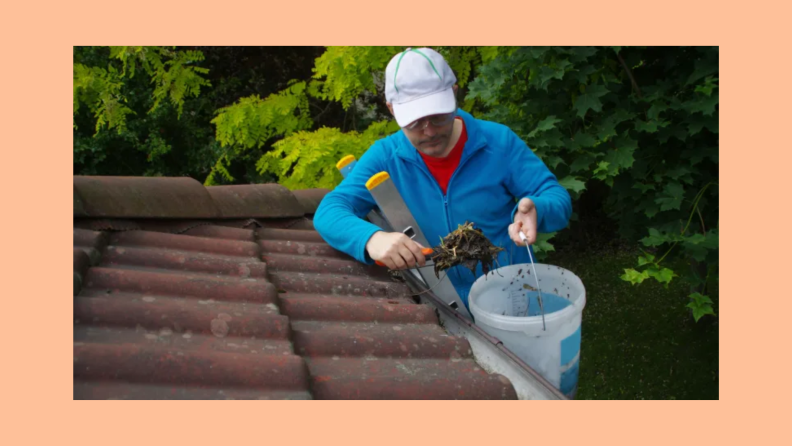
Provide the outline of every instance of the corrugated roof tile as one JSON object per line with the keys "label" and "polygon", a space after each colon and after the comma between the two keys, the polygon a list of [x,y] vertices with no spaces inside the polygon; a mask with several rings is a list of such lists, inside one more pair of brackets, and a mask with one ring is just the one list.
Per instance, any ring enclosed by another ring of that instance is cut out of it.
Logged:
{"label": "corrugated roof tile", "polygon": [[422,324],[384,323],[376,322],[292,321],[293,339],[296,351],[311,357],[339,355],[349,357],[432,358],[450,359],[454,352],[460,358],[473,356],[466,340],[449,335],[434,321],[428,320]]}
{"label": "corrugated roof tile", "polygon": [[390,298],[362,298],[355,296],[337,296],[313,294],[283,293],[280,297],[280,305],[283,312],[289,315],[292,320],[309,321],[366,322],[413,324],[422,323],[437,323],[437,318],[431,307],[424,305],[416,305],[414,301],[406,297]]}
{"label": "corrugated roof tile", "polygon": [[201,348],[186,351],[181,347],[157,342],[141,336],[145,341],[133,343],[118,343],[90,342],[74,346],[74,367],[75,379],[83,381],[92,380],[117,380],[126,382],[168,384],[184,387],[215,386],[235,388],[239,387],[278,390],[307,391],[309,378],[305,364],[300,357],[293,355],[238,353],[211,351]]}
{"label": "corrugated roof tile", "polygon": [[[240,194],[233,198],[232,189],[210,194],[218,209],[233,210],[236,218],[200,218],[196,212],[177,220],[172,215],[122,215],[123,220],[77,218],[74,229],[74,397],[77,399],[516,399],[512,383],[500,375],[488,374],[475,361],[467,340],[449,335],[440,325],[432,306],[417,304],[405,283],[395,282],[384,268],[363,265],[328,246],[304,216],[312,205],[306,206],[305,197],[272,201],[282,216],[297,202],[300,216],[266,218],[251,209],[262,207],[266,196],[279,196],[281,188],[245,186],[250,202]],[[99,198],[114,197],[132,202],[154,186],[136,183],[136,189],[111,190]],[[82,197],[75,209],[95,210],[102,207]],[[159,205],[144,202],[134,204],[149,213]],[[99,220],[108,229],[102,232],[81,228],[96,228]],[[110,189],[120,184],[114,181],[103,182]]]}
{"label": "corrugated roof tile", "polygon": [[[220,255],[257,258],[260,253],[259,245],[251,241],[244,241],[237,238],[226,238],[228,228],[216,228],[212,231],[215,236],[206,237],[183,234],[174,234],[143,231],[130,231],[113,233],[110,239],[111,245],[119,247],[142,247],[188,251]],[[194,230],[209,231],[204,227],[199,227]]]}
{"label": "corrugated roof tile", "polygon": [[101,381],[97,380],[87,381],[81,381],[75,380],[73,386],[75,395],[79,395],[81,399],[101,400],[112,399],[151,400],[168,400],[172,399],[185,400],[223,400],[234,399],[257,400],[306,400],[313,399],[311,393],[307,390],[276,390],[256,388],[240,388],[203,385],[202,387],[173,386],[164,384],[151,384],[129,383],[121,381],[111,380]]}
{"label": "corrugated roof tile", "polygon": [[381,358],[310,357],[307,361],[312,381],[312,391],[316,399],[393,399],[398,400],[421,399],[516,399],[516,394],[510,382],[505,377],[498,375],[489,375],[472,360]]}

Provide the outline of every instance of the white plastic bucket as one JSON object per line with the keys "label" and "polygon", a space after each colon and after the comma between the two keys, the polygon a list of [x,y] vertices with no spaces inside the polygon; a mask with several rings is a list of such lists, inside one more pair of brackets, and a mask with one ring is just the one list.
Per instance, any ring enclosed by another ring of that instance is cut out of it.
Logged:
{"label": "white plastic bucket", "polygon": [[499,339],[510,350],[568,397],[573,399],[576,394],[579,368],[582,312],[586,301],[585,289],[580,279],[569,271],[558,266],[536,263],[535,267],[544,304],[546,330],[543,330],[542,318],[536,297],[538,293],[532,290],[537,284],[530,264],[511,265],[494,270],[474,281],[469,296],[469,305],[476,324],[489,334]]}

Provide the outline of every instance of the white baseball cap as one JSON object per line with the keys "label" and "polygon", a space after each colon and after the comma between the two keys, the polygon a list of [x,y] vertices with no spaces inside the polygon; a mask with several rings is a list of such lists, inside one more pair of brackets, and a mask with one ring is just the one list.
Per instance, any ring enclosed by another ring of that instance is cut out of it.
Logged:
{"label": "white baseball cap", "polygon": [[453,88],[457,80],[451,68],[440,54],[431,48],[408,49],[391,58],[386,70],[386,84],[385,88],[386,100],[392,104],[394,115],[399,126],[403,127],[423,117],[432,115],[450,113],[456,110],[456,101],[454,95]]}

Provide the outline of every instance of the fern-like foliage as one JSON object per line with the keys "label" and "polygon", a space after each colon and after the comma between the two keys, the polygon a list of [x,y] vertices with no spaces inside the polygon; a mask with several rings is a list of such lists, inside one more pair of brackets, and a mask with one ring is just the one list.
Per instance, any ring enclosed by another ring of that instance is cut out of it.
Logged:
{"label": "fern-like foliage", "polygon": [[210,81],[201,76],[208,73],[208,69],[192,65],[205,59],[201,51],[177,51],[164,47],[124,46],[122,47],[110,47],[110,58],[121,62],[122,67],[120,71],[110,63],[107,67],[88,67],[78,63],[74,63],[74,100],[73,114],[76,114],[82,104],[90,108],[96,119],[96,133],[106,126],[108,130],[115,128],[121,134],[126,127],[126,117],[134,112],[126,105],[126,100],[122,92],[125,77],[133,78],[139,65],[148,74],[155,85],[153,93],[153,105],[148,113],[155,111],[164,99],[169,98],[180,118],[183,111],[184,99],[188,97],[198,97],[201,87],[211,87]]}
{"label": "fern-like foliage", "polygon": [[377,90],[373,73],[384,72],[388,61],[404,47],[361,47],[330,47],[316,60],[314,70],[314,79],[325,79],[314,84],[317,88],[310,90],[314,96],[322,99],[340,102],[344,108],[348,108],[356,97],[366,91],[376,94]]}
{"label": "fern-like foliage", "polygon": [[209,186],[220,184],[217,180],[217,176],[219,175],[224,178],[228,182],[233,182],[234,178],[233,177],[228,170],[228,168],[230,165],[230,159],[227,152],[222,155],[218,159],[212,169],[204,183],[204,185]]}
{"label": "fern-like foliage", "polygon": [[[376,140],[398,130],[398,126],[392,121],[375,122],[361,133],[354,131],[345,133],[336,128],[321,128],[315,131],[306,131],[311,125],[307,109],[308,96],[340,102],[345,109],[364,93],[382,94],[384,70],[391,58],[407,47],[329,47],[315,62],[314,78],[309,84],[297,83],[285,90],[264,100],[255,97],[245,98],[232,106],[221,110],[214,122],[217,126],[217,139],[222,145],[239,149],[262,147],[269,138],[276,135],[286,135],[284,139],[274,144],[271,150],[262,156],[257,163],[259,173],[270,173],[278,177],[281,184],[292,189],[321,187],[332,188],[342,180],[335,167],[337,160],[346,155],[353,155],[359,158]],[[459,85],[464,86],[482,60],[494,58],[501,53],[498,47],[481,49],[472,47],[436,47],[456,73]]]}
{"label": "fern-like foliage", "polygon": [[262,99],[257,95],[242,98],[235,104],[219,109],[216,116],[211,122],[216,125],[216,139],[225,147],[234,147],[244,149],[263,146],[272,136],[285,135],[298,130],[309,128],[312,123],[310,116],[308,99],[305,94],[306,82],[296,82],[279,92]]}
{"label": "fern-like foliage", "polygon": [[82,103],[93,112],[96,119],[96,133],[106,126],[108,130],[115,128],[120,135],[126,127],[126,117],[134,112],[125,104],[126,100],[121,91],[123,84],[122,75],[118,73],[114,67],[109,66],[107,70],[99,67],[87,67],[81,64],[73,64],[73,115],[77,113]]}
{"label": "fern-like foliage", "polygon": [[208,185],[216,184],[215,176],[218,171],[229,181],[234,181],[226,169],[234,153],[240,153],[251,148],[261,148],[272,137],[289,135],[293,132],[310,128],[313,122],[310,116],[308,98],[306,94],[306,82],[293,82],[286,89],[262,99],[257,95],[242,98],[235,104],[219,109],[212,122],[216,127],[216,138],[222,146],[233,150],[233,152],[227,150],[218,161],[205,182]]}
{"label": "fern-like foliage", "polygon": [[455,74],[457,78],[457,84],[461,87],[465,87],[475,66],[480,62],[481,58],[479,52],[475,47],[440,47],[435,49],[444,57]]}
{"label": "fern-like foliage", "polygon": [[154,103],[149,112],[153,112],[160,105],[161,101],[169,97],[172,103],[176,107],[179,118],[182,114],[185,97],[197,97],[200,93],[200,87],[210,87],[211,83],[200,75],[208,73],[208,69],[191,65],[205,59],[202,51],[175,51],[166,47],[157,47],[133,46],[131,47],[111,47],[111,58],[117,59],[123,63],[123,73],[129,73],[130,78],[135,75],[136,68],[139,63],[150,77],[155,85],[153,95]]}
{"label": "fern-like foliage", "polygon": [[[344,108],[348,108],[356,98],[366,91],[376,94],[381,94],[377,87],[379,82],[380,90],[383,84],[381,77],[390,59],[408,47],[385,46],[361,47],[330,47],[316,60],[314,70],[315,86],[310,92],[313,97],[341,102]],[[509,51],[509,47],[471,47],[456,46],[452,47],[434,47],[446,60],[455,73],[460,87],[465,86],[477,66]],[[415,44],[414,49],[421,46]]]}
{"label": "fern-like foliage", "polygon": [[168,98],[177,109],[178,118],[183,113],[184,97],[197,97],[200,93],[200,88],[204,86],[209,87],[211,83],[200,75],[208,73],[208,69],[189,65],[203,60],[204,56],[201,51],[182,51],[176,53],[174,57],[167,61],[162,69],[158,69],[152,78],[152,82],[156,84],[153,96],[155,101],[150,111],[154,111],[163,99]]}
{"label": "fern-like foliage", "polygon": [[134,77],[138,64],[142,66],[148,75],[153,76],[156,72],[164,69],[164,64],[162,60],[163,55],[168,56],[172,56],[174,52],[164,47],[148,46],[115,46],[110,48],[110,58],[120,60],[123,65],[122,73],[130,77]]}
{"label": "fern-like foliage", "polygon": [[[257,164],[257,172],[274,174],[284,186],[291,188],[335,187],[342,179],[334,167],[338,159],[349,154],[360,157],[378,138],[399,130],[394,122],[375,122],[361,133],[353,131],[345,133],[335,128],[321,128],[313,132],[308,131],[313,124],[309,109],[309,97],[338,102],[346,109],[364,94],[382,95],[384,86],[383,75],[388,62],[407,47],[329,47],[315,62],[313,79],[309,81],[293,82],[285,89],[264,99],[254,96],[243,98],[233,105],[220,109],[212,122],[216,127],[216,140],[227,149],[217,162],[204,184],[217,184],[218,174],[229,181],[233,181],[227,169],[231,160],[247,150],[264,148],[272,138],[282,136],[286,138],[273,144],[271,149],[260,158]],[[459,85],[464,86],[483,60],[493,59],[505,51],[497,47],[488,48],[462,47],[436,47],[456,73]]]}
{"label": "fern-like foliage", "polygon": [[339,184],[342,178],[335,166],[339,159],[347,155],[353,155],[359,159],[362,155],[376,140],[398,131],[398,125],[392,121],[373,122],[363,133],[352,131],[344,133],[340,129],[324,127],[312,132],[306,131],[299,131],[274,144],[272,150],[261,157],[257,164],[257,168],[260,173],[269,172],[278,176],[279,183],[290,189],[319,188],[332,188]]}

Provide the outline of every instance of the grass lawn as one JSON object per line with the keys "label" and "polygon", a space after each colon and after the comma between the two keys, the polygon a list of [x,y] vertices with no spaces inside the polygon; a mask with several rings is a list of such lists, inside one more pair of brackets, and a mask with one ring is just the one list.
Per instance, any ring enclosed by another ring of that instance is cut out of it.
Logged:
{"label": "grass lawn", "polygon": [[[583,312],[580,373],[577,399],[719,399],[719,336],[717,319],[707,315],[695,324],[686,307],[688,290],[686,285],[675,279],[667,289],[657,282],[647,281],[640,285],[633,286],[619,278],[624,269],[635,266],[637,254],[624,249],[607,249],[597,252],[553,252],[541,262],[564,267],[579,276],[586,288],[587,302]],[[714,309],[718,313],[717,296],[711,296],[715,304]]]}

